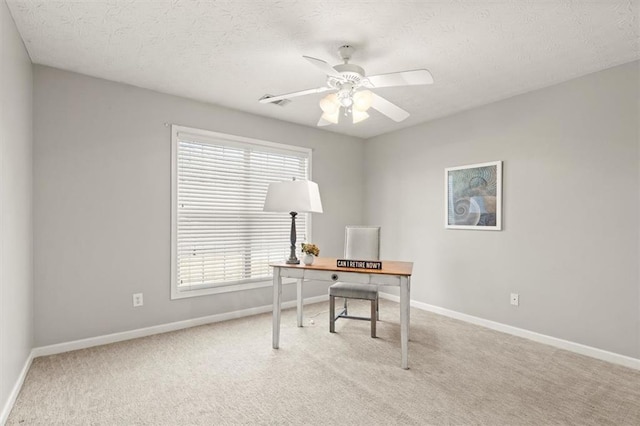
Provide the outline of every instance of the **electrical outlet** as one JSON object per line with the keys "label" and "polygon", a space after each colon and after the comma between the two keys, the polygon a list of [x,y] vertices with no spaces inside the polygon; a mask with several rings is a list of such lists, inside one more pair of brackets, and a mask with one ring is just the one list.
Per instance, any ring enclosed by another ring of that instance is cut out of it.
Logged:
{"label": "electrical outlet", "polygon": [[519,294],[515,293],[511,293],[510,300],[511,305],[518,306],[519,306]]}
{"label": "electrical outlet", "polygon": [[133,305],[134,307],[138,307],[143,306],[143,294],[141,293],[135,293],[137,294],[133,294]]}

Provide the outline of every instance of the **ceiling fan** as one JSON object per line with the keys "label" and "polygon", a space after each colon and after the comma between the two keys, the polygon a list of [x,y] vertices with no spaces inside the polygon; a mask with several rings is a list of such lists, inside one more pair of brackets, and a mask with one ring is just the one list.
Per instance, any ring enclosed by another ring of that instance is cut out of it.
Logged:
{"label": "ceiling fan", "polygon": [[428,70],[422,69],[367,76],[363,68],[357,65],[348,63],[355,49],[349,45],[343,45],[337,50],[344,63],[332,66],[323,60],[307,56],[302,56],[327,75],[327,81],[325,86],[275,96],[266,95],[258,100],[262,103],[270,103],[287,100],[291,98],[305,95],[330,91],[332,92],[320,100],[320,106],[323,113],[317,125],[322,126],[338,123],[340,113],[347,117],[351,117],[354,124],[367,119],[370,115],[366,112],[370,107],[376,110],[397,122],[405,120],[410,114],[406,111],[368,89],[398,86],[432,84],[434,79]]}

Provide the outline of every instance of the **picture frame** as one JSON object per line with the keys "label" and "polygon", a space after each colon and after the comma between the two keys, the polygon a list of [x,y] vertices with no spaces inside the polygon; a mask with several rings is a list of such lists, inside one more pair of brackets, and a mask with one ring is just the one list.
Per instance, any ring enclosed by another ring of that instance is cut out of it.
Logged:
{"label": "picture frame", "polygon": [[450,229],[483,230],[502,230],[502,160],[483,163],[445,168],[445,228]]}

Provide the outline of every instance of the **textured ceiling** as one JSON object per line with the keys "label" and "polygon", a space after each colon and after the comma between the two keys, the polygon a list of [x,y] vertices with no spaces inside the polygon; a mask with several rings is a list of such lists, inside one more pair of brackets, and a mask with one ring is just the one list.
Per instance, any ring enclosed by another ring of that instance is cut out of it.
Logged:
{"label": "textured ceiling", "polygon": [[336,49],[345,42],[358,48],[351,61],[365,68],[368,75],[422,68],[430,69],[436,82],[430,86],[379,88],[375,92],[412,113],[408,119],[398,124],[374,111],[364,123],[327,126],[326,130],[367,138],[522,93],[640,58],[639,39],[639,0],[489,0],[389,1],[271,0],[196,1],[192,0],[68,0],[6,0],[33,62],[314,127],[321,112],[317,105],[322,93],[299,97],[284,107],[257,103],[261,95],[286,93],[324,85],[325,76],[301,57],[305,55],[323,59],[333,65],[340,63]]}

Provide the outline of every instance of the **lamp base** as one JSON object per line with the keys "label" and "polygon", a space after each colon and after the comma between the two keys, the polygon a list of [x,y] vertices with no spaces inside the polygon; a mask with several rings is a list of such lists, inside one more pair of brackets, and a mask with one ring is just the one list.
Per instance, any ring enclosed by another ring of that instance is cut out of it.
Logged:
{"label": "lamp base", "polygon": [[290,239],[291,243],[290,248],[290,255],[285,264],[299,264],[300,262],[296,255],[295,251],[296,243],[296,232],[295,219],[297,215],[297,212],[290,212],[291,218],[291,224]]}

